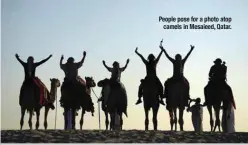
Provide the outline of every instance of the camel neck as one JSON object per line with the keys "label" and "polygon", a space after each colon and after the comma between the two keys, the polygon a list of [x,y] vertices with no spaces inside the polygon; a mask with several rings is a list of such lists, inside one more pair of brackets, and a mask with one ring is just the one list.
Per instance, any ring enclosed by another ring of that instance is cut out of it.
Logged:
{"label": "camel neck", "polygon": [[57,87],[55,85],[51,84],[50,95],[56,97],[57,93],[56,95],[57,91]]}

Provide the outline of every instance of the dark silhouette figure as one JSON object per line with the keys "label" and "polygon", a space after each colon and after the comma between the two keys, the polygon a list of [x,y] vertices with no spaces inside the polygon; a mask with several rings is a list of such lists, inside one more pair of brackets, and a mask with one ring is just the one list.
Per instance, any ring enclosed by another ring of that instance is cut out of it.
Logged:
{"label": "dark silhouette figure", "polygon": [[[210,121],[211,131],[215,131],[217,126],[219,129],[220,132],[220,121],[219,116],[221,103],[223,103],[223,109],[227,109],[226,108],[230,102],[234,102],[233,94],[231,88],[226,82],[227,79],[226,78],[227,68],[224,61],[222,64],[222,60],[219,58],[218,58],[213,62],[215,63],[211,68],[209,74],[209,81],[207,85],[204,89],[205,98],[205,102],[204,105],[206,105],[208,109],[210,116]],[[213,123],[214,123],[212,115],[212,106],[214,109],[216,118],[215,123],[215,127]],[[236,108],[235,106],[235,102],[234,105],[235,109]]]}
{"label": "dark silhouette figure", "polygon": [[[139,98],[137,102],[135,103],[137,104],[141,103],[141,97],[143,96],[144,105],[145,115],[145,130],[148,130],[149,121],[149,117],[148,114],[151,107],[153,111],[153,118],[154,130],[157,130],[157,115],[159,108],[159,104],[160,102],[163,106],[164,105],[163,98],[163,86],[156,74],[156,69],[157,63],[158,63],[163,51],[162,52],[162,49],[157,58],[152,54],[149,54],[148,59],[147,61],[139,52],[138,54],[138,48],[136,48],[135,52],[142,60],[146,67],[146,70],[147,74],[144,80],[141,80],[141,84],[139,87],[139,92],[138,96]],[[160,96],[160,100],[159,98]]]}
{"label": "dark silhouette figure", "polygon": [[[64,71],[65,75],[64,81],[61,87],[61,97],[60,101],[61,105],[64,109],[64,114],[68,114],[68,111],[71,110],[72,112],[72,129],[75,129],[75,125],[76,111],[80,109],[84,101],[89,99],[89,97],[85,95],[85,84],[79,81],[81,80],[78,76],[78,69],[81,68],[84,62],[86,54],[86,53],[84,50],[83,57],[80,62],[75,63],[73,58],[72,57],[68,58],[67,63],[63,64],[62,63],[64,57],[62,56],[60,62],[60,68]],[[64,115],[65,125],[65,129],[67,129],[68,120],[67,119],[66,115]],[[93,106],[89,107],[92,108],[93,108]]]}
{"label": "dark silhouette figure", "polygon": [[166,108],[169,112],[170,118],[171,130],[173,130],[173,126],[175,123],[175,132],[177,129],[177,117],[176,112],[178,107],[179,111],[179,120],[180,130],[183,131],[183,123],[184,125],[183,116],[184,110],[187,105],[188,107],[188,101],[190,100],[189,91],[189,84],[186,78],[184,77],[183,72],[186,61],[193,50],[194,46],[191,45],[191,49],[184,59],[182,59],[181,55],[177,54],[174,59],[169,56],[165,50],[162,45],[162,40],[161,43],[160,47],[163,51],[168,59],[173,63],[173,76],[166,81],[164,85],[165,85],[164,96],[166,99],[166,104],[167,104]]}
{"label": "dark silhouette figure", "polygon": [[[29,120],[29,126],[31,130],[32,128],[32,119],[33,111],[35,111],[37,115],[36,129],[40,128],[39,127],[39,120],[40,110],[44,105],[46,109],[45,113],[47,116],[49,108],[54,109],[53,101],[53,96],[50,96],[49,92],[46,87],[41,81],[38,77],[35,76],[36,67],[37,67],[44,63],[52,57],[52,55],[51,55],[47,58],[39,62],[34,62],[34,58],[32,56],[28,57],[27,62],[24,62],[20,59],[18,54],[15,54],[16,58],[22,65],[24,69],[25,76],[24,81],[21,87],[19,98],[19,104],[21,107],[21,111],[20,130],[23,127],[25,111],[29,111],[30,115]],[[44,124],[46,130],[47,126],[46,118]]]}
{"label": "dark silhouette figure", "polygon": [[121,73],[127,68],[129,61],[129,59],[128,58],[126,64],[124,67],[120,68],[119,64],[116,60],[113,64],[113,68],[108,67],[105,62],[104,60],[103,63],[103,64],[108,71],[111,72],[111,77],[108,82],[107,80],[104,84],[104,88],[106,89],[107,88],[108,89],[108,93],[107,93],[102,97],[105,97],[101,100],[105,100],[104,103],[104,105],[106,105],[107,112],[111,113],[110,114],[111,120],[110,125],[113,130],[117,129],[115,125],[115,116],[116,112],[119,116],[120,118],[120,124],[121,128],[120,129],[122,130],[123,121],[122,117],[122,113],[124,113],[127,117],[127,95],[126,90],[124,86],[121,82],[120,80],[121,78]]}
{"label": "dark silhouette figure", "polygon": [[[104,80],[100,80],[97,84],[97,86],[102,88],[101,92],[101,96],[98,100],[99,103],[101,101],[102,102],[101,107],[101,108],[105,115],[105,122],[106,130],[108,130],[109,122],[109,116],[110,114],[107,109],[107,104],[106,106],[108,98],[108,97],[110,90],[109,83],[109,79],[105,78]],[[110,130],[112,130],[111,126],[110,125]]]}
{"label": "dark silhouette figure", "polygon": [[[94,105],[92,101],[91,94],[91,88],[96,86],[96,84],[92,77],[85,77],[85,82],[86,80],[85,87],[85,95],[81,97],[84,97],[85,98],[83,102],[82,103],[81,108],[82,106],[82,112],[80,122],[80,128],[82,131],[82,128],[84,120],[84,114],[87,112],[91,112],[93,117],[94,115]],[[81,81],[83,81],[82,78]]]}
{"label": "dark silhouette figure", "polygon": [[[191,101],[190,101],[188,106],[190,107],[187,110],[187,111],[192,113],[192,118],[191,116],[193,127],[194,127],[194,131],[197,132],[202,132],[203,130],[202,122],[203,120],[203,107],[205,107],[201,104],[199,103],[201,103],[201,99],[199,98],[195,98],[197,99],[191,99]],[[193,100],[195,103],[194,105],[190,106],[190,104]]]}

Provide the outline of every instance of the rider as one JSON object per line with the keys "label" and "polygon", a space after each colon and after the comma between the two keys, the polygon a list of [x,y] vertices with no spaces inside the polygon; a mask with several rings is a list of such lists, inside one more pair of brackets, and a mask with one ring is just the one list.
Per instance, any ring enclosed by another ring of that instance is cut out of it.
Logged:
{"label": "rider", "polygon": [[[211,68],[209,72],[209,82],[207,86],[208,87],[213,88],[211,89],[215,89],[219,87],[218,86],[224,87],[225,88],[230,91],[230,92],[232,96],[232,91],[230,87],[226,82],[226,78],[227,68],[224,61],[223,63],[222,60],[219,58],[218,58],[214,61],[214,64]],[[208,103],[206,102],[203,104],[205,105]],[[232,101],[234,100],[232,97]],[[233,101],[234,105],[235,107],[235,104]]]}
{"label": "rider", "polygon": [[[62,95],[65,88],[69,87],[73,86],[72,85],[76,87],[85,88],[85,84],[83,84],[79,81],[81,80],[79,76],[78,75],[78,69],[81,68],[84,62],[86,56],[86,52],[84,50],[83,55],[83,57],[80,62],[75,63],[73,57],[69,57],[66,64],[62,64],[62,62],[64,58],[62,54],[60,62],[60,68],[64,71],[65,75],[64,81],[61,87],[61,89]],[[75,107],[77,108],[75,109],[80,109],[81,104],[77,104]],[[63,98],[61,98],[62,103],[61,101],[62,106],[64,105]],[[80,95],[78,95],[77,98],[77,100],[80,99]],[[82,101],[77,101],[75,102],[79,103]],[[81,90],[83,90],[82,88]]]}
{"label": "rider", "polygon": [[153,54],[149,54],[148,57],[148,61],[139,53],[138,52],[138,47],[136,47],[135,53],[141,58],[143,62],[146,66],[146,70],[147,74],[144,80],[142,78],[141,83],[139,87],[138,95],[138,99],[136,103],[136,105],[140,104],[142,102],[141,99],[143,92],[142,94],[143,90],[143,85],[145,81],[149,78],[155,78],[156,80],[157,86],[159,89],[160,103],[164,105],[164,103],[162,99],[163,95],[163,86],[156,74],[156,68],[163,51],[161,49],[161,51],[156,59],[155,56]]}
{"label": "rider", "polygon": [[[31,56],[28,57],[27,62],[24,62],[20,59],[18,54],[15,54],[16,58],[22,65],[24,69],[25,77],[25,78],[20,91],[20,98],[19,103],[21,106],[22,94],[24,90],[24,86],[31,83],[35,83],[39,88],[40,94],[39,104],[43,106],[46,102],[47,100],[47,96],[46,96],[48,92],[47,88],[45,86],[38,77],[35,76],[36,67],[37,67],[49,60],[52,56],[51,54],[48,58],[47,58],[39,62],[34,63],[34,58]],[[53,109],[54,109],[54,105],[49,103],[48,106],[49,106]]]}
{"label": "rider", "polygon": [[103,64],[108,71],[111,72],[110,85],[112,86],[116,86],[114,85],[120,84],[121,74],[127,67],[129,63],[129,59],[127,59],[126,64],[124,67],[120,68],[120,66],[118,62],[116,61],[114,61],[113,66],[113,68],[108,67],[105,62],[103,59]]}
{"label": "rider", "polygon": [[172,78],[169,78],[165,83],[165,92],[164,97],[167,98],[168,96],[168,88],[171,84],[176,82],[177,81],[183,81],[185,85],[187,88],[187,94],[189,98],[189,83],[186,78],[185,78],[183,73],[184,69],[184,66],[186,61],[193,50],[194,48],[195,47],[191,45],[191,49],[188,53],[185,58],[182,59],[181,55],[180,54],[176,54],[175,59],[171,58],[167,53],[163,47],[164,46],[160,45],[160,48],[163,49],[164,52],[166,56],[173,64],[173,74]]}

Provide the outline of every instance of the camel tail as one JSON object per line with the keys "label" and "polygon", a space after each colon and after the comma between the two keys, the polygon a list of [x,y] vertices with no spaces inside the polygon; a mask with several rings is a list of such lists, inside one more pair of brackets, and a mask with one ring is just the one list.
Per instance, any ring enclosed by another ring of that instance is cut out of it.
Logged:
{"label": "camel tail", "polygon": [[126,110],[124,113],[126,117],[128,117],[127,112]]}

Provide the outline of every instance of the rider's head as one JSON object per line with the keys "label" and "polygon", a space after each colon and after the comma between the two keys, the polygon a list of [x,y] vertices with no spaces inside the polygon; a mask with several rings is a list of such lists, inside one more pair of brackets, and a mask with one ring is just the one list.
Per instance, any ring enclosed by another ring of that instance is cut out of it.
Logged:
{"label": "rider's head", "polygon": [[67,63],[74,63],[74,58],[73,57],[69,57],[67,61]]}
{"label": "rider's head", "polygon": [[196,100],[196,104],[200,104],[201,100],[202,99],[198,98]]}
{"label": "rider's head", "polygon": [[112,65],[113,65],[114,68],[119,68],[119,63],[116,61],[114,61]]}
{"label": "rider's head", "polygon": [[151,62],[155,60],[155,56],[153,54],[149,54],[148,57],[148,61]]}
{"label": "rider's head", "polygon": [[176,62],[177,61],[181,61],[182,58],[180,54],[176,54],[175,57]]}
{"label": "rider's head", "polygon": [[221,65],[222,61],[220,58],[218,58],[214,61],[215,65]]}
{"label": "rider's head", "polygon": [[34,58],[31,56],[29,56],[27,60],[28,63],[33,63],[34,62]]}

